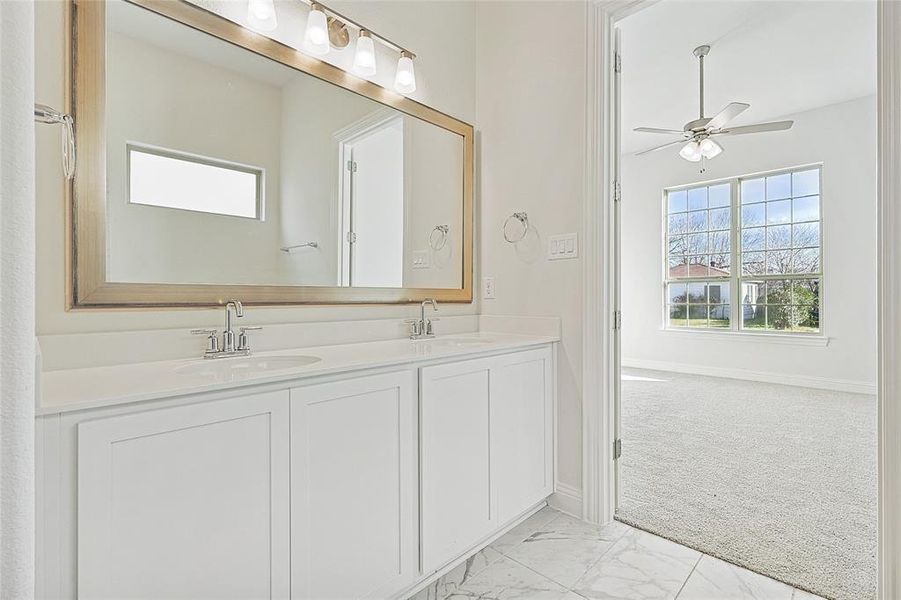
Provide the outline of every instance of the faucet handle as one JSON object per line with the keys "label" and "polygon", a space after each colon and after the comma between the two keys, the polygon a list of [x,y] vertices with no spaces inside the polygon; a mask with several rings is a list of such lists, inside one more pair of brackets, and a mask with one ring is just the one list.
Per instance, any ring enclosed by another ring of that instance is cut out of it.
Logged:
{"label": "faucet handle", "polygon": [[421,322],[417,319],[404,319],[403,323],[409,325],[410,333],[411,337],[417,336],[421,334],[420,328]]}
{"label": "faucet handle", "polygon": [[196,335],[205,335],[208,337],[207,341],[208,343],[206,351],[208,353],[214,353],[220,351],[218,335],[218,329],[192,329],[189,333]]}
{"label": "faucet handle", "polygon": [[441,320],[440,316],[435,318],[431,318],[426,320],[426,335],[434,335],[433,327],[432,326],[433,322],[439,321]]}
{"label": "faucet handle", "polygon": [[264,329],[260,326],[243,326],[239,328],[239,332],[238,345],[237,350],[242,351],[247,350],[249,351],[248,337],[246,333],[248,331],[252,331]]}

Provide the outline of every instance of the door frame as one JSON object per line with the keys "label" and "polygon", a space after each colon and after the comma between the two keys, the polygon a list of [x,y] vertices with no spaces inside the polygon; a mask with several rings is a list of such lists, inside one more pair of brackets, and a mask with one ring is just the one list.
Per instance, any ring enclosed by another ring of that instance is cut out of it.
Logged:
{"label": "door frame", "polygon": [[[340,250],[337,268],[337,280],[341,286],[352,286],[351,278],[352,248],[347,239],[348,233],[353,230],[353,172],[346,166],[352,155],[353,145],[365,137],[393,125],[396,121],[401,123],[404,147],[404,183],[405,243],[408,238],[407,231],[409,220],[408,210],[409,185],[408,181],[409,153],[410,148],[408,127],[403,115],[389,109],[383,109],[374,112],[334,133],[333,138],[336,148],[338,173],[336,194],[337,206],[337,246]],[[403,254],[406,256],[406,247]]]}
{"label": "door frame", "polygon": [[[614,81],[615,22],[660,0],[589,0],[587,4],[586,137],[585,196],[583,200],[583,350],[582,373],[583,467],[582,493],[583,517],[590,522],[605,523],[613,519],[616,502],[616,469],[613,455],[616,426],[619,330],[615,329],[614,311],[619,310],[617,250],[618,217],[614,204],[618,135]],[[888,0],[877,0],[878,214],[878,469],[879,540],[878,545],[878,598],[885,600],[901,597],[901,515],[897,514],[901,489],[901,306],[901,208],[897,204],[901,199],[901,74],[901,4]]]}

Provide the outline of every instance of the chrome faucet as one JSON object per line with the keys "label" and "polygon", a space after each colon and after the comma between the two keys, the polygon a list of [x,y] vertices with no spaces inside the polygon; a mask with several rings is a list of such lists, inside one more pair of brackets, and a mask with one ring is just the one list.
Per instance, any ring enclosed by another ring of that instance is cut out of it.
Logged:
{"label": "chrome faucet", "polygon": [[222,351],[230,353],[236,351],[236,335],[232,328],[232,310],[234,310],[234,318],[243,318],[244,315],[242,302],[235,300],[230,300],[225,304],[226,316],[226,326],[223,332],[223,346]]}
{"label": "chrome faucet", "polygon": [[410,339],[414,339],[430,338],[435,336],[433,329],[432,323],[440,319],[426,319],[425,312],[425,308],[427,304],[431,304],[433,311],[437,312],[438,308],[437,303],[434,299],[428,298],[421,303],[420,310],[420,320],[414,320],[412,319],[404,321],[410,326]]}
{"label": "chrome faucet", "polygon": [[258,326],[240,327],[237,335],[233,329],[233,318],[243,318],[244,314],[242,302],[232,299],[225,304],[226,314],[226,324],[222,334],[221,344],[218,336],[219,332],[215,329],[195,329],[190,332],[196,335],[206,335],[208,344],[203,357],[210,359],[237,356],[245,356],[250,354],[247,331],[263,329]]}

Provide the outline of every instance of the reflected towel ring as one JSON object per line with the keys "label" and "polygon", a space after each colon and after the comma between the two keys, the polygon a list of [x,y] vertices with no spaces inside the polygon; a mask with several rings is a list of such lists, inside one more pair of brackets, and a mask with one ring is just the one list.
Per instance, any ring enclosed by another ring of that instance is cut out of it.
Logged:
{"label": "reflected towel ring", "polygon": [[[504,239],[509,243],[516,243],[524,239],[530,228],[527,213],[523,212],[516,212],[509,216],[505,221],[503,227],[503,231]],[[522,232],[516,237],[512,237],[508,235],[508,226],[514,219],[518,220],[522,227]]]}
{"label": "reflected towel ring", "polygon": [[[435,226],[431,232],[429,238],[429,245],[433,250],[438,251],[444,248],[447,242],[447,237],[449,230],[449,226],[445,224]],[[438,236],[434,235],[438,232]]]}

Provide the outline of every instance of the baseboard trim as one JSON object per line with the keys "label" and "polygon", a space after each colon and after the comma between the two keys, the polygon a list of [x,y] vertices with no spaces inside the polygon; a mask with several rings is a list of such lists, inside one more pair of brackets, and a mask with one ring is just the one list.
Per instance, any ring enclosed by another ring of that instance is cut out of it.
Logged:
{"label": "baseboard trim", "polygon": [[622,366],[627,367],[684,373],[763,382],[854,393],[875,395],[877,391],[876,384],[852,380],[826,378],[798,375],[791,375],[734,368],[727,368],[693,364],[685,364],[666,361],[659,361],[640,359],[622,359]]}
{"label": "baseboard trim", "polygon": [[555,491],[548,499],[549,506],[572,516],[582,519],[583,511],[583,503],[581,490],[563,483],[557,482],[555,487]]}

